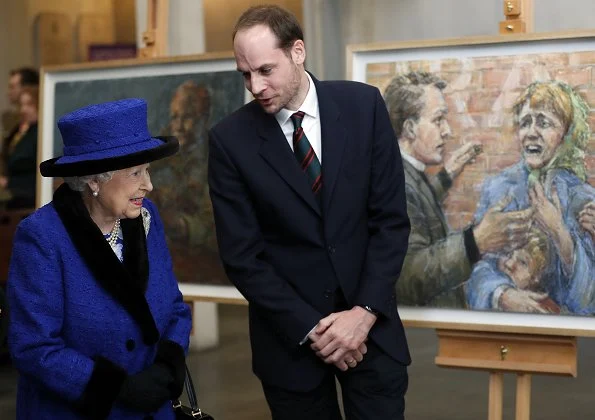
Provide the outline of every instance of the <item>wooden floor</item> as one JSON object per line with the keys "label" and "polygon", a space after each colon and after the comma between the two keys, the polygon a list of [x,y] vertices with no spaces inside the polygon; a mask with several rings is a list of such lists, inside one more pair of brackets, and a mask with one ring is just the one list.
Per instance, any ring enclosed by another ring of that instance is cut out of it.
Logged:
{"label": "wooden floor", "polygon": [[[218,349],[190,353],[188,362],[197,386],[200,403],[205,410],[211,412],[217,420],[270,419],[259,381],[251,374],[250,351],[248,336],[247,307],[220,306],[220,320],[221,342]],[[414,361],[410,369],[410,386],[407,396],[407,420],[474,420],[487,418],[487,396],[488,378],[486,374],[479,372],[455,370],[437,368],[433,362],[436,352],[435,332],[431,330],[413,329],[407,331],[410,346]],[[533,377],[532,420],[589,420],[594,418],[595,404],[595,340],[582,338],[579,342],[579,377],[575,379],[557,377],[539,376]],[[4,364],[0,368],[0,420],[15,419],[16,375],[12,366]],[[505,377],[505,402],[504,419],[514,419],[514,402],[515,384],[513,376],[509,375]]]}

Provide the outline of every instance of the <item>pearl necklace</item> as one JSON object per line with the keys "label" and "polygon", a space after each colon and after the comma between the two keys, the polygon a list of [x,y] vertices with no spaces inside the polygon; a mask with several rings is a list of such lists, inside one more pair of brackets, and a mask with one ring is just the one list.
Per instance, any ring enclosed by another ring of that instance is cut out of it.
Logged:
{"label": "pearl necklace", "polygon": [[115,247],[117,241],[120,228],[120,219],[117,219],[114,226],[109,235],[106,239],[112,248]]}

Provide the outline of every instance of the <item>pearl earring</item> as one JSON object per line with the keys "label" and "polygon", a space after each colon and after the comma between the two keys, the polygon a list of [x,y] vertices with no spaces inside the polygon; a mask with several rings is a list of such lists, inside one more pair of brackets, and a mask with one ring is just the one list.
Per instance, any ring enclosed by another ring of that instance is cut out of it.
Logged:
{"label": "pearl earring", "polygon": [[98,195],[98,191],[93,191],[92,193],[93,197],[97,197]]}

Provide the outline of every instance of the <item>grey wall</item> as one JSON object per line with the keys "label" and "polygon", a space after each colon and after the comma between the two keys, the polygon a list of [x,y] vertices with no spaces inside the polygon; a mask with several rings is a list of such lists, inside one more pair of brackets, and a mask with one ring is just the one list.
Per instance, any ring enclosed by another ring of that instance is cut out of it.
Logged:
{"label": "grey wall", "polygon": [[[205,37],[203,21],[203,0],[175,0],[168,3],[169,7],[168,14],[168,48],[167,55],[172,56],[204,53],[205,47]],[[148,2],[145,0],[135,0],[137,46],[144,46],[142,39],[142,35],[147,29]]]}
{"label": "grey wall", "polygon": [[[498,35],[499,22],[504,19],[502,0],[304,0],[304,9],[306,24],[306,39],[308,51],[314,51],[308,66],[322,79],[345,78],[345,45],[381,41],[396,41],[452,38],[479,35]],[[534,0],[535,32],[546,32],[579,29],[595,29],[595,0]],[[312,30],[315,21],[317,28]]]}

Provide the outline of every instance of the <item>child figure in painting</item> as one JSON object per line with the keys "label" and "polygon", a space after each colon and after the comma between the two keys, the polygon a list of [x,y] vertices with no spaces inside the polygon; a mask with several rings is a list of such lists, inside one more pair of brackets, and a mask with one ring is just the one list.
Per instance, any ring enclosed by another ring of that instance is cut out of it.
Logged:
{"label": "child figure in painting", "polygon": [[[560,307],[550,297],[543,293],[543,289],[541,283],[542,276],[547,266],[548,244],[547,238],[539,229],[533,229],[531,233],[531,238],[525,247],[517,249],[510,253],[501,256],[498,260],[498,268],[501,272],[509,277],[515,285],[517,289],[525,290],[538,293],[544,297],[538,299],[541,307],[550,313],[560,313]],[[504,310],[508,310],[507,299],[507,294],[505,290],[499,297],[498,302],[498,306]]]}

